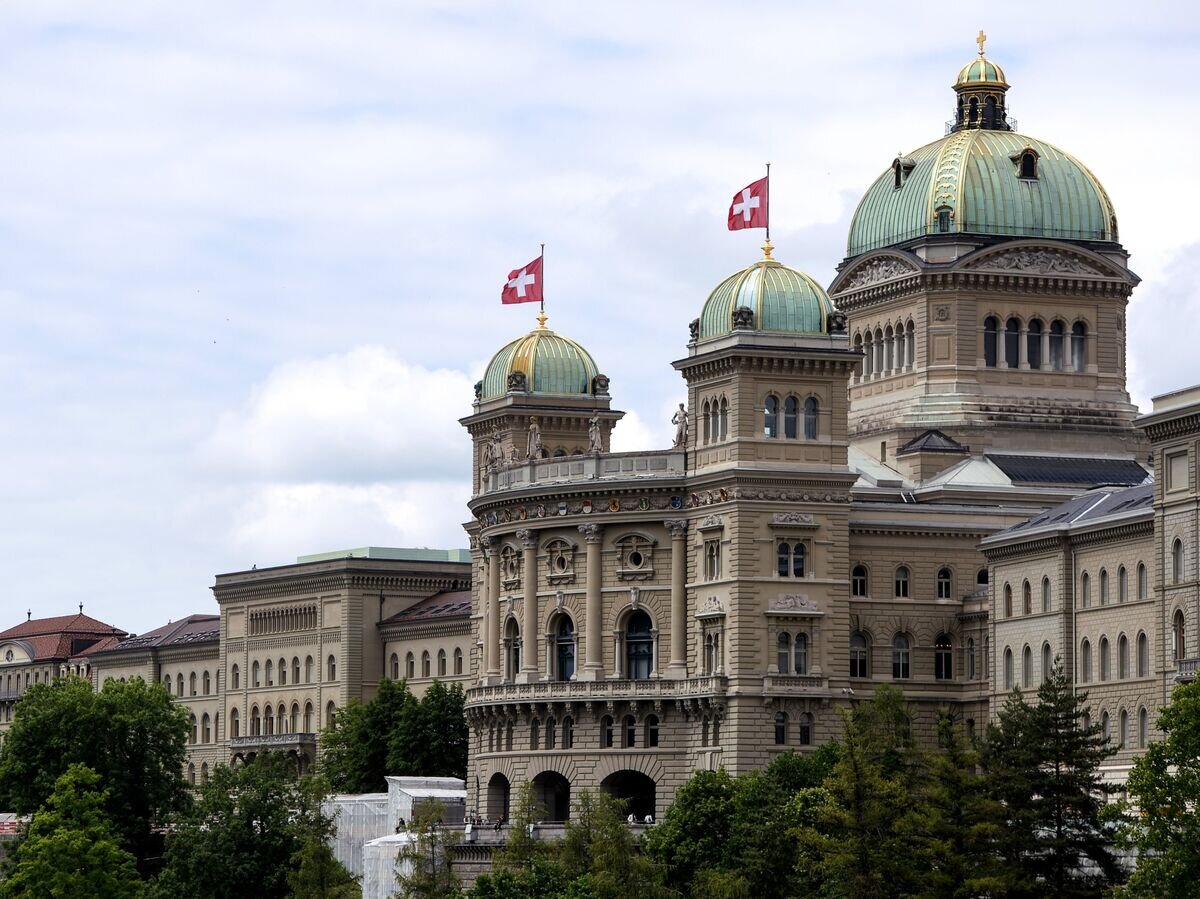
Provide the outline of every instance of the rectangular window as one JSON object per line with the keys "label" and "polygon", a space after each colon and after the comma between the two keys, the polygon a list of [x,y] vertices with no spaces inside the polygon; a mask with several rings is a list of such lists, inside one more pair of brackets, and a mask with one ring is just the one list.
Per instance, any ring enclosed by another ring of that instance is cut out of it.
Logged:
{"label": "rectangular window", "polygon": [[1170,491],[1185,490],[1188,486],[1188,456],[1186,451],[1171,454],[1166,457],[1166,468],[1167,480],[1166,489]]}

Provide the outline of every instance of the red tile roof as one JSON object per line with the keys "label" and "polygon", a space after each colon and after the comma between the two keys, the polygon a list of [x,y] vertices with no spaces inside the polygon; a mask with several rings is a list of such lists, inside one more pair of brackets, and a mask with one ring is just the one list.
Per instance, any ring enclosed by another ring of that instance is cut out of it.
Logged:
{"label": "red tile roof", "polygon": [[36,661],[67,658],[84,654],[106,639],[124,637],[127,633],[110,625],[80,613],[79,614],[38,619],[31,619],[0,633],[0,641],[18,641],[28,646],[32,658]]}

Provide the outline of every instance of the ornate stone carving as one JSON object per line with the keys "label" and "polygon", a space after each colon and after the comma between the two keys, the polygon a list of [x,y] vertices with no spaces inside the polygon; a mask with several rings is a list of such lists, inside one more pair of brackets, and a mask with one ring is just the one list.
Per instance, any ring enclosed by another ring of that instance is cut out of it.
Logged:
{"label": "ornate stone carving", "polygon": [[682,519],[664,520],[664,524],[669,531],[673,539],[682,539],[686,537],[688,522]]}
{"label": "ornate stone carving", "polygon": [[710,596],[704,600],[699,610],[698,614],[704,615],[707,614],[725,614],[725,609],[724,604],[718,596]]}
{"label": "ornate stone carving", "polygon": [[950,320],[950,307],[947,305],[939,305],[935,307],[934,313],[934,317],[936,321],[942,322]]}
{"label": "ornate stone carving", "polygon": [[527,458],[532,459],[540,459],[544,454],[541,431],[536,417],[530,417],[530,423],[528,428],[527,443]]}
{"label": "ornate stone carving", "polygon": [[815,612],[819,610],[815,602],[809,598],[807,594],[781,594],[772,601],[771,610],[788,611],[806,611]]}
{"label": "ornate stone carving", "polygon": [[537,544],[536,531],[528,528],[522,528],[515,531],[515,537],[520,543],[523,549],[535,548]]}
{"label": "ornate stone carving", "polygon": [[797,525],[811,527],[816,525],[814,515],[810,513],[790,512],[782,512],[773,514],[772,524],[785,526],[792,525]]}
{"label": "ornate stone carving", "polygon": [[1062,274],[1107,275],[1107,273],[1081,257],[1066,253],[1037,249],[1020,249],[990,256],[971,266],[972,270],[1038,274]]}
{"label": "ornate stone carving", "polygon": [[639,610],[641,606],[640,588],[636,586],[632,586],[630,589],[630,598],[631,608],[635,611]]}
{"label": "ornate stone carving", "polygon": [[701,530],[708,530],[723,529],[724,525],[722,517],[718,515],[709,515],[697,526]]}
{"label": "ornate stone carving", "polygon": [[565,593],[561,590],[557,590],[555,597],[555,606],[557,611],[561,613],[563,609],[565,601]]}
{"label": "ornate stone carving", "polygon": [[476,402],[480,401],[482,397],[483,381],[477,381],[474,385],[474,397]]}
{"label": "ornate stone carving", "polygon": [[511,392],[525,392],[528,390],[526,373],[520,371],[513,371],[508,375],[507,382],[507,390]]}
{"label": "ornate stone carving", "polygon": [[673,447],[677,448],[682,447],[686,448],[688,437],[689,417],[684,404],[680,403],[677,411],[671,419],[671,423],[676,426],[676,432]]}
{"label": "ornate stone carving", "polygon": [[885,281],[915,273],[917,269],[910,264],[902,260],[894,258],[883,258],[869,261],[855,271],[846,284],[844,289],[850,290],[857,289]]}
{"label": "ornate stone carving", "polygon": [[689,324],[689,342],[693,343],[698,341],[700,328],[700,319],[698,318],[693,320]]}
{"label": "ornate stone carving", "polygon": [[608,396],[610,380],[605,374],[597,374],[592,380],[593,393],[598,396]]}
{"label": "ornate stone carving", "polygon": [[602,430],[597,416],[592,416],[589,420],[588,434],[589,436],[589,453],[596,454],[602,452],[603,447]]}
{"label": "ornate stone carving", "polygon": [[583,525],[579,525],[578,529],[587,543],[600,543],[603,537],[603,526],[598,524],[587,524]]}
{"label": "ornate stone carving", "polygon": [[733,330],[753,330],[754,326],[754,312],[750,307],[744,306],[739,306],[733,310],[732,317],[732,326]]}
{"label": "ornate stone carving", "polygon": [[843,334],[846,332],[847,320],[846,314],[840,311],[835,311],[829,315],[829,325],[828,332],[834,334]]}

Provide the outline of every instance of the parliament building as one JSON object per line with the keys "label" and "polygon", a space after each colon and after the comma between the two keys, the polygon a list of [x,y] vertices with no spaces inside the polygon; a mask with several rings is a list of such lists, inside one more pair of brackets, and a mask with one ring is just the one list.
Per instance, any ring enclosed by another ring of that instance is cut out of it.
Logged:
{"label": "parliament building", "polygon": [[610,453],[620,371],[603,368],[585,347],[539,322],[493,356],[461,421],[474,446],[467,552],[351,551],[216,578],[217,609],[135,638],[88,618],[90,644],[48,639],[34,620],[0,634],[0,737],[29,674],[153,678],[193,710],[190,779],[268,749],[292,753],[302,769],[319,759],[318,732],[350,699],[370,699],[382,677],[405,678],[418,689],[440,677],[466,686],[469,739],[468,808],[490,818],[508,814],[513,787],[531,780],[552,821],[565,819],[577,792],[597,788],[629,800],[631,813],[660,815],[695,769],[757,770],[786,750],[803,751],[841,736],[843,712],[885,683],[902,687],[926,738],[944,708],[970,733],[982,729],[1011,689],[1034,690],[1057,659],[1089,697],[1090,709],[1118,749],[1106,773],[1116,782],[1154,734],[1157,711],[1197,668],[1200,387],[1166,395],[1141,417],[1126,391],[1126,308],[1138,279],[1119,240],[1117,213],[1098,178],[1069,152],[1015,130],[1005,72],[980,52],[954,79],[952,117],[938,139],[888,160],[857,206],[836,278],[827,287],[778,260],[768,239],[759,258],[698,295],[694,320],[680,323],[676,368],[686,389],[671,449]]}

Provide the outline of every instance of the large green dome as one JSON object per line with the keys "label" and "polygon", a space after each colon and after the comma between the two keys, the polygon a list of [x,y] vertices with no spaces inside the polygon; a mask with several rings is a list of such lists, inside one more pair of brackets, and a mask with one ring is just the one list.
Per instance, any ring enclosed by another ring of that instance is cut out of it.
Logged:
{"label": "large green dome", "polygon": [[[740,329],[785,334],[822,334],[828,332],[831,315],[835,310],[824,289],[807,274],[783,265],[768,256],[755,264],[724,279],[713,291],[705,302],[699,321],[698,339],[702,341],[723,336]],[[753,312],[752,321],[738,323],[734,312],[744,306]]]}
{"label": "large green dome", "polygon": [[[505,396],[510,390],[550,395],[594,395],[599,371],[591,355],[576,342],[545,327],[544,322],[526,335],[510,342],[497,352],[488,365],[481,383],[480,400],[487,400]],[[510,375],[522,374],[524,386],[510,385]]]}
{"label": "large green dome", "polygon": [[[941,232],[968,234],[1116,242],[1117,234],[1115,211],[1102,185],[1080,161],[1054,145],[1009,130],[963,129],[931,143],[898,160],[877,179],[860,202],[852,220],[847,247],[847,256]],[[1027,177],[1029,162],[1022,159],[1032,151],[1034,177]]]}

